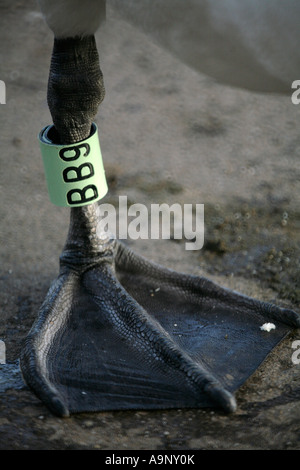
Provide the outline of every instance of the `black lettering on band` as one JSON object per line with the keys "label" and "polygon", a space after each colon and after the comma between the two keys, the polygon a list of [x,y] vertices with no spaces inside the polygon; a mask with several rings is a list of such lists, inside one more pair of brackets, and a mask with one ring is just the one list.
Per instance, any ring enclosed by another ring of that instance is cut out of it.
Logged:
{"label": "black lettering on band", "polygon": [[[74,189],[70,190],[67,194],[67,200],[69,204],[70,205],[81,204],[93,201],[94,200],[98,197],[98,191],[95,185],[89,185],[87,186],[86,186],[82,189]],[[89,197],[85,197],[88,190],[92,190],[93,191],[93,195]],[[72,197],[74,194],[78,194],[80,198],[80,199],[73,200]]]}
{"label": "black lettering on band", "polygon": [[[82,164],[78,167],[73,166],[66,168],[63,172],[63,176],[64,182],[68,183],[72,182],[81,181],[87,179],[91,177],[95,174],[93,165],[90,163],[86,163]],[[88,169],[89,173],[84,175],[83,173],[83,169]],[[75,172],[76,176],[72,176],[72,172]]]}
{"label": "black lettering on band", "polygon": [[[85,153],[84,151],[83,156],[85,156],[89,155],[90,151],[90,145],[86,143],[84,144],[80,144],[68,147],[65,147],[59,151],[59,155],[61,159],[67,162],[76,160],[81,156],[81,152],[80,149],[85,148]],[[67,152],[75,152],[75,155],[69,156],[66,155]]]}

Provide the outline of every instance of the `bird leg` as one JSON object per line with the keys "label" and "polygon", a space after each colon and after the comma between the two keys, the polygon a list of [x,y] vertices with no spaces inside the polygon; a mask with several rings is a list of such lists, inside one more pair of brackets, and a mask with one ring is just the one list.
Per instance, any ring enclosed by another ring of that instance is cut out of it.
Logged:
{"label": "bird leg", "polygon": [[[37,396],[58,416],[67,416],[74,412],[114,409],[143,409],[215,406],[231,412],[237,408],[233,393],[254,371],[270,351],[289,331],[290,327],[299,327],[300,321],[298,314],[226,290],[206,279],[177,273],[159,266],[139,256],[108,234],[99,235],[97,231],[98,217],[97,212],[98,202],[80,207],[71,207],[70,226],[66,243],[60,258],[60,273],[50,288],[36,320],[26,339],[21,356],[21,368],[25,381]],[[87,138],[99,105],[104,97],[104,88],[94,36],[81,38],[55,39],[49,77],[48,101],[56,132],[57,143],[72,144]],[[258,326],[271,319],[277,323],[277,329],[268,337]]]}
{"label": "bird leg", "polygon": [[54,38],[54,44],[52,54],[48,84],[48,104],[54,125],[58,133],[58,138],[65,144],[78,142],[88,137],[90,133],[92,123],[97,113],[99,105],[103,101],[105,94],[103,75],[100,68],[97,48],[94,35],[81,38],[79,37],[59,39]]}

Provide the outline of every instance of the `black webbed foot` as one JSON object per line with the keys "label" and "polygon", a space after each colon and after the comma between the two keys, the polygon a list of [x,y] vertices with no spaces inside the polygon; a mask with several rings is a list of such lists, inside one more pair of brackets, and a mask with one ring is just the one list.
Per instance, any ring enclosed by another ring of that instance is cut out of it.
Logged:
{"label": "black webbed foot", "polygon": [[[291,330],[288,325],[296,327],[300,325],[299,317],[295,312],[279,308],[226,290],[206,279],[174,272],[154,264],[139,256],[113,238],[98,238],[95,229],[95,207],[89,207],[74,210],[68,242],[61,256],[61,273],[49,291],[36,322],[27,338],[21,359],[22,372],[27,383],[56,415],[66,416],[70,413],[118,409],[147,409],[214,406],[231,413],[237,407],[233,393],[255,370],[271,350]],[[261,324],[273,321],[277,328],[269,333],[261,331]]]}

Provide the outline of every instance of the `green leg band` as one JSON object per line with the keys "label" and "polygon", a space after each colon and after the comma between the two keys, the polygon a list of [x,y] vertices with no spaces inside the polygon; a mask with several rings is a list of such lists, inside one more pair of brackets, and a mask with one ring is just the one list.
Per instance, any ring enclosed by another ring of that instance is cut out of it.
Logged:
{"label": "green leg band", "polygon": [[54,125],[45,127],[39,134],[39,140],[44,166],[49,196],[52,203],[58,206],[76,207],[91,204],[104,197],[108,189],[102,159],[97,126],[93,122],[90,136],[86,139],[77,143],[68,145],[64,145],[54,144],[56,131]]}

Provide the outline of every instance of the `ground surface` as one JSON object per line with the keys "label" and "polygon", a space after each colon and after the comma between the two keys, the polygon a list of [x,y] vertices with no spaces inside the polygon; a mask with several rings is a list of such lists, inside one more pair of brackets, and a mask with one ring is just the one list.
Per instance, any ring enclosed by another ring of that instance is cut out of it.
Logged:
{"label": "ground surface", "polygon": [[[249,295],[300,310],[299,276],[300,180],[300,143],[298,124],[300,108],[291,103],[290,97],[261,95],[220,85],[213,80],[186,67],[119,18],[109,8],[107,25],[97,36],[107,93],[97,119],[105,165],[111,188],[105,202],[118,203],[118,195],[127,195],[129,203],[139,202],[149,207],[151,203],[205,203],[205,245],[201,251],[185,251],[184,241],[146,240],[128,243],[146,256],[174,269],[208,276],[221,284]],[[238,411],[231,417],[211,410],[183,410],[144,412],[111,412],[78,415],[65,420],[55,418],[33,394],[19,384],[18,373],[11,375],[23,341],[33,322],[50,284],[58,273],[58,258],[64,243],[68,227],[68,210],[52,206],[48,199],[36,134],[51,121],[46,102],[46,90],[52,38],[32,0],[12,2],[5,0],[0,5],[0,79],[6,82],[8,102],[0,107],[1,170],[0,174],[1,206],[0,339],[6,343],[6,365],[0,366],[3,379],[10,369],[11,388],[0,381],[0,449],[173,449],[300,449],[300,366],[292,362],[292,342],[300,338],[299,331],[292,332],[237,393]]]}

